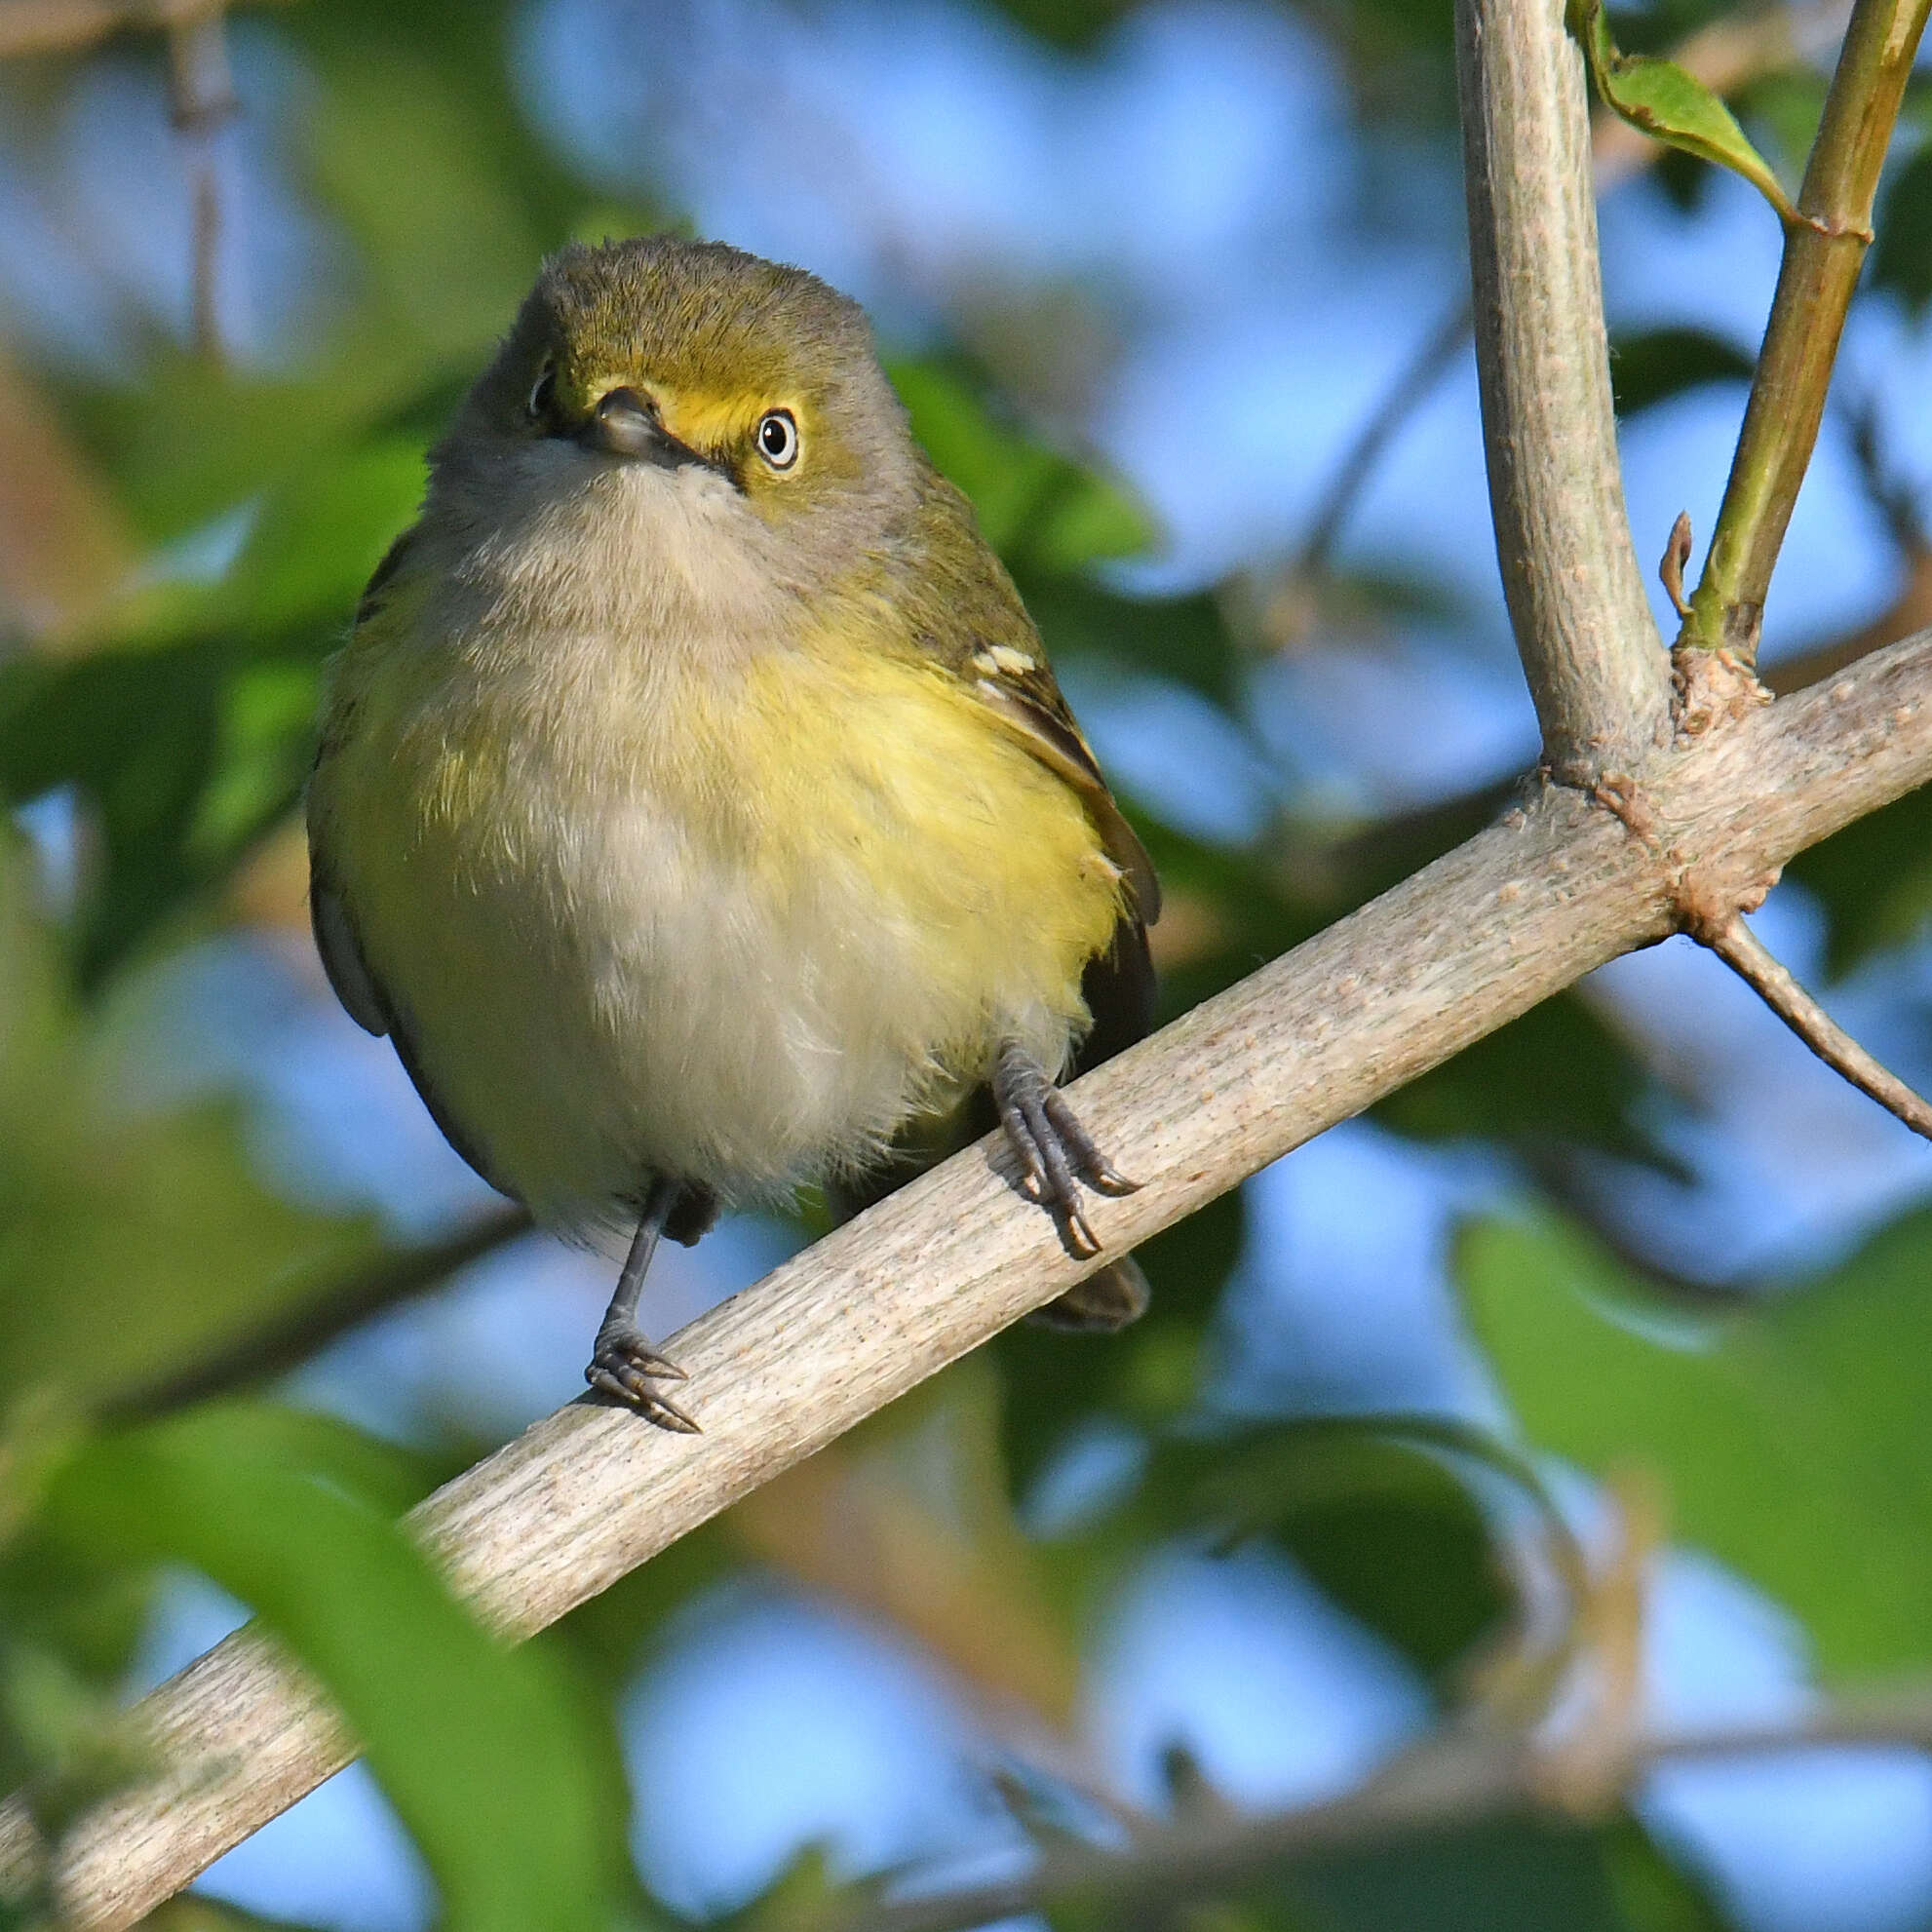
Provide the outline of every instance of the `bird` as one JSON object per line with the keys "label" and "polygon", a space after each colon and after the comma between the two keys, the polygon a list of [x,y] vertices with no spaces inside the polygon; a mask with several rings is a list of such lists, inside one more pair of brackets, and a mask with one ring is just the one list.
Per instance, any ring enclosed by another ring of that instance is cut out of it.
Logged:
{"label": "bird", "polygon": [[[356,1023],[389,1040],[442,1134],[483,1179],[564,1238],[625,1255],[585,1375],[593,1390],[671,1431],[697,1430],[684,1372],[647,1339],[637,1309],[659,1239],[694,1243],[723,1209],[783,1202],[815,1183],[847,1214],[896,1185],[951,1134],[1003,1129],[1023,1193],[1051,1213],[1073,1254],[1100,1254],[1084,1199],[1134,1191],[1059,1089],[1150,1028],[1159,881],[1063,698],[1019,593],[958,491],[918,445],[860,306],[810,273],[716,243],[660,236],[566,247],[548,258],[499,348],[430,452],[421,513],[380,560],[327,675],[306,801],[313,934],[331,987]],[[1097,1269],[1041,1313],[1062,1327],[1113,1330],[1143,1311],[1146,1282],[1130,1256]]]}

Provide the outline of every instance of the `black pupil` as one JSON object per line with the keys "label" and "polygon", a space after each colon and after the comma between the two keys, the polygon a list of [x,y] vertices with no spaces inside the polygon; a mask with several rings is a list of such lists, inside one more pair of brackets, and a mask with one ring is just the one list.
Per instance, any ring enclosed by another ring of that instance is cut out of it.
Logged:
{"label": "black pupil", "polygon": [[767,454],[775,459],[787,454],[790,443],[790,424],[784,417],[773,415],[766,418],[762,426],[762,445]]}

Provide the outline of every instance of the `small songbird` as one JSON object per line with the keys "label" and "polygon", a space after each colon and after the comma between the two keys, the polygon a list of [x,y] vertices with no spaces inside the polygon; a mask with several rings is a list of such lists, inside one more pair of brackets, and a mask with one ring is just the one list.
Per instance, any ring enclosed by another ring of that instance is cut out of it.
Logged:
{"label": "small songbird", "polygon": [[[308,802],[314,933],[334,991],[364,1028],[388,1036],[444,1136],[483,1178],[568,1238],[631,1243],[586,1378],[666,1428],[696,1427],[664,1388],[684,1378],[638,1328],[638,1295],[659,1236],[694,1242],[723,1205],[773,1202],[813,1181],[849,1210],[906,1178],[941,1116],[1004,1124],[1028,1196],[1052,1211],[1076,1254],[1098,1253],[1080,1191],[1130,1192],[1054,1085],[1140,1036],[1150,1023],[1156,879],[1057,687],[1032,623],[966,503],[917,446],[859,307],[810,275],[717,245],[656,238],[564,250],[552,259],[431,460],[424,510],[376,568],[330,677]],[[1045,1312],[1069,1327],[1117,1328],[1145,1306],[1145,1283],[1130,1258],[1094,1272]]]}

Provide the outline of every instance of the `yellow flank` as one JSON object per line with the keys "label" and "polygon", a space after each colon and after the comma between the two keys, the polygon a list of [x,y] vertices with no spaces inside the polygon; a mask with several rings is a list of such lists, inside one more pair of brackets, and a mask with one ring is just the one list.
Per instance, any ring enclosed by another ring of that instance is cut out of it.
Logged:
{"label": "yellow flank", "polygon": [[924,939],[925,968],[943,1005],[970,1019],[965,1035],[946,1047],[976,1059],[964,1071],[981,1074],[999,1008],[1020,1009],[1042,1000],[1063,1017],[1085,1021],[1078,985],[1086,962],[1105,948],[1122,906],[1121,878],[1075,792],[1029,754],[964,686],[938,666],[824,638],[800,654],[774,654],[756,662],[729,724],[728,768],[747,775],[741,827],[754,867],[771,889],[815,870],[843,869],[862,882],[885,913]]}
{"label": "yellow flank", "polygon": [[1017,1038],[1056,1070],[1087,1024],[1080,979],[1123,911],[1123,881],[1078,795],[944,668],[848,629],[765,645],[728,667],[679,649],[555,638],[507,662],[490,643],[398,646],[385,611],[356,636],[336,679],[335,741],[319,765],[313,803],[319,849],[448,1122],[490,1173],[556,1225],[616,1223],[642,1172],[702,1173],[730,1196],[754,1196],[865,1161],[917,1109],[946,1103],[986,1076],[1001,1040]]}

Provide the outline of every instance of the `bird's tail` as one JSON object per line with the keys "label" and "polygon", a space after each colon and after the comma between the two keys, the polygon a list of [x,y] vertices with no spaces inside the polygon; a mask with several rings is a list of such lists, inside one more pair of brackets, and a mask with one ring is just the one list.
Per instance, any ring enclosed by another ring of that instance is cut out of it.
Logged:
{"label": "bird's tail", "polygon": [[1147,1277],[1131,1255],[1103,1266],[1026,1318],[1033,1324],[1065,1332],[1109,1333],[1128,1326],[1144,1312],[1151,1296]]}

